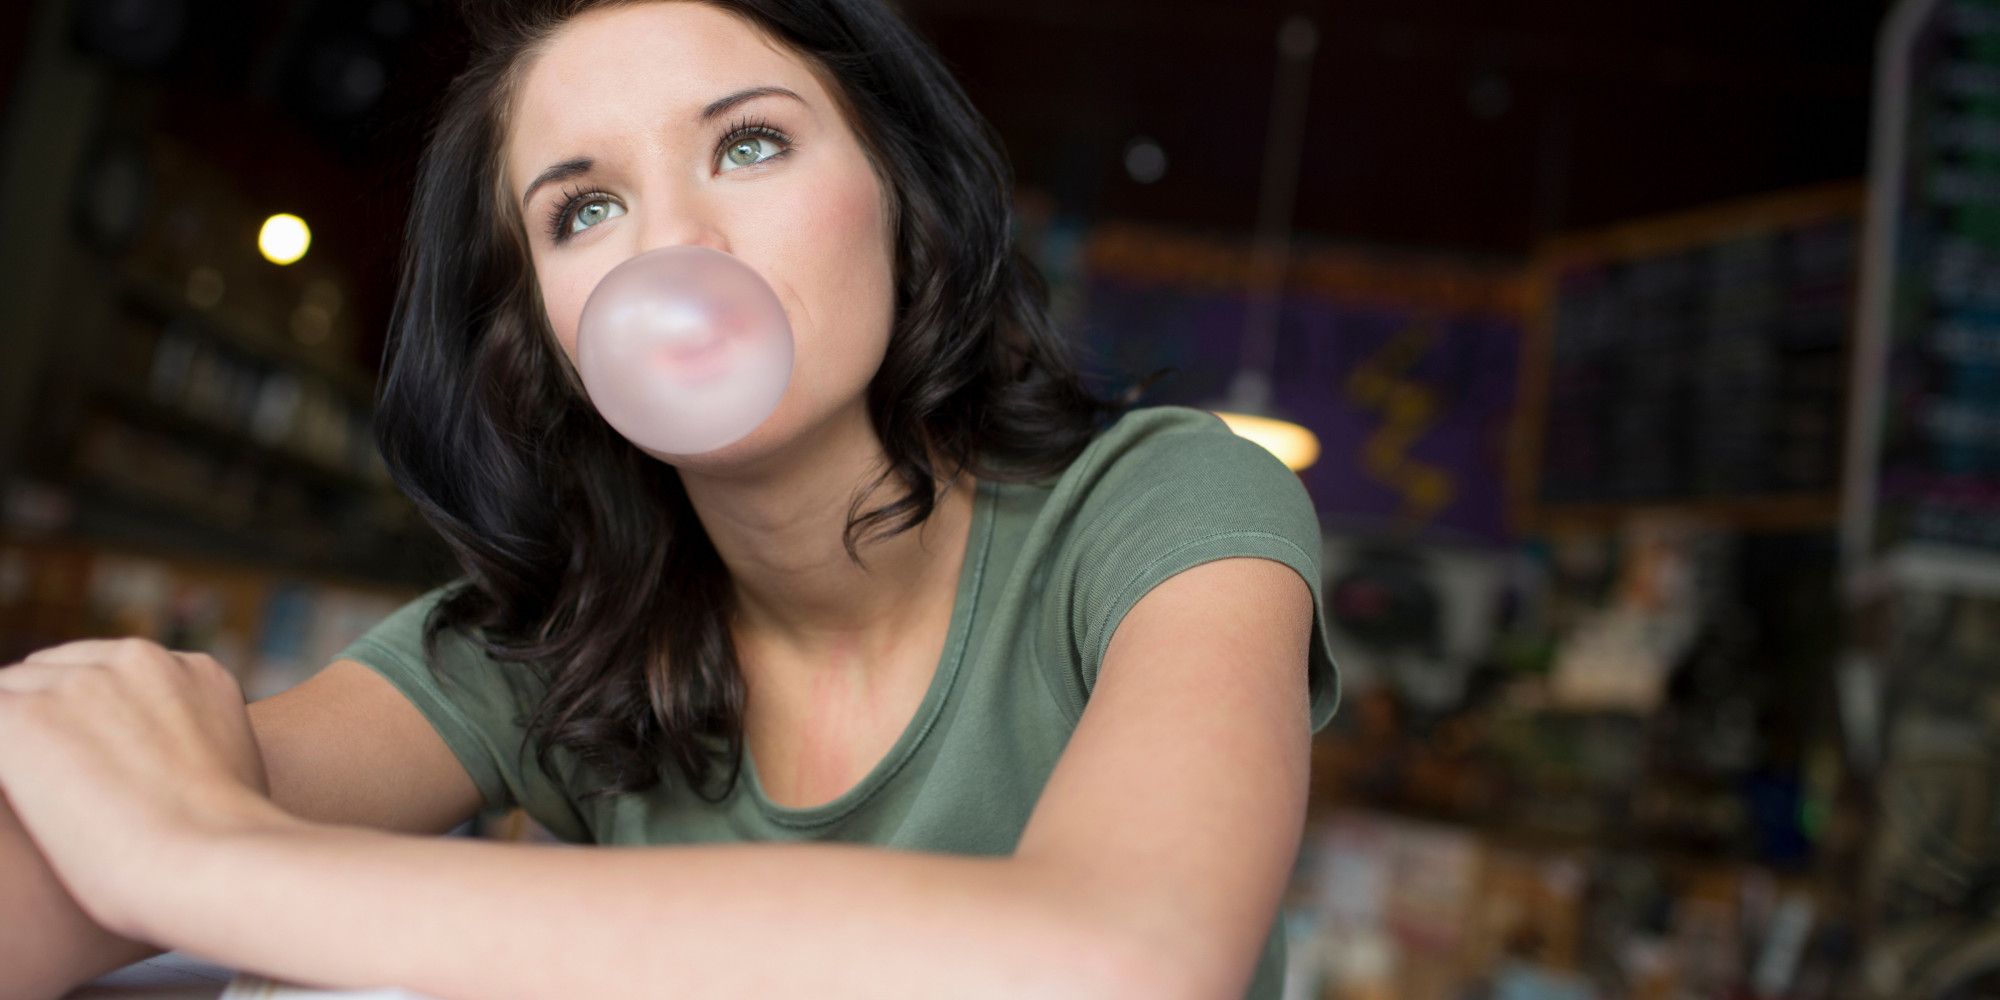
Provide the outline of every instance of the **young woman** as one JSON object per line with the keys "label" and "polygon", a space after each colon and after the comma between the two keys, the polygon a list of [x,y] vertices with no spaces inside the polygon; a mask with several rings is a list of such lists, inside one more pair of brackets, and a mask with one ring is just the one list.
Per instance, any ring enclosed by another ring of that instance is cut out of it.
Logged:
{"label": "young woman", "polygon": [[[931,50],[877,0],[543,2],[473,9],[476,58],[452,86],[420,167],[377,422],[382,451],[401,485],[455,549],[464,573],[385,619],[307,684],[247,708],[227,668],[136,640],[72,642],[0,671],[0,786],[61,888],[101,932],[293,980],[340,986],[396,984],[442,998],[675,995],[1276,997],[1284,958],[1275,916],[1302,834],[1310,735],[1333,715],[1339,686],[1320,623],[1318,522],[1297,477],[1202,410],[1103,403],[1088,394],[1045,313],[1045,289],[1011,241],[1010,174],[992,135]],[[797,343],[793,377],[774,415],[742,441],[699,456],[650,455],[608,428],[573,369],[579,309],[605,272],[647,249],[683,243],[725,251],[757,270],[781,298]],[[416,837],[513,804],[579,847]]]}

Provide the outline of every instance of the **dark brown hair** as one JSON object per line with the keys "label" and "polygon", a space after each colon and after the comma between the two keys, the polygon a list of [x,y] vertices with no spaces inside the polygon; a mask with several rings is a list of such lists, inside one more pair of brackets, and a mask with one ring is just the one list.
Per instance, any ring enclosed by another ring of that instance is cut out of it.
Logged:
{"label": "dark brown hair", "polygon": [[[728,573],[695,516],[675,469],[637,450],[591,408],[549,329],[518,214],[504,188],[499,157],[520,66],[571,16],[631,0],[530,0],[464,4],[474,53],[447,90],[418,167],[375,422],[377,442],[396,481],[453,550],[465,578],[440,601],[424,629],[427,651],[444,628],[464,633],[495,659],[527,664],[546,680],[546,694],[525,726],[541,767],[554,778],[547,751],[559,743],[607,778],[583,796],[648,790],[669,777],[668,763],[705,799],[718,764],[728,765],[725,796],[741,768],[745,688],[731,638]],[[982,479],[1035,482],[1059,473],[1139,391],[1104,401],[1085,388],[1069,344],[1050,324],[1044,278],[1013,242],[1012,175],[996,137],[931,48],[879,0],[698,0],[736,15],[792,50],[828,82],[883,184],[894,223],[895,314],[887,354],[867,390],[867,410],[890,466],[853,499],[843,540],[851,559],[866,528],[890,537],[929,518],[938,483],[967,468]],[[859,515],[860,501],[892,477],[904,487],[902,499]]]}

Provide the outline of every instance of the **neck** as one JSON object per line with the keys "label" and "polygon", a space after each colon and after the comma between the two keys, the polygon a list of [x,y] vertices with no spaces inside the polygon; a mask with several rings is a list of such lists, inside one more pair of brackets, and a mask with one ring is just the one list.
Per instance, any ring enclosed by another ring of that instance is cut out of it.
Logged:
{"label": "neck", "polygon": [[[910,623],[931,618],[938,603],[953,600],[970,525],[974,479],[968,472],[953,483],[939,483],[936,509],[929,521],[889,538],[856,541],[865,569],[850,559],[842,541],[850,500],[887,462],[864,413],[838,422],[810,441],[801,441],[753,474],[723,478],[682,474],[691,503],[730,575],[738,643],[800,662],[814,662],[832,650],[880,654],[895,647]],[[901,483],[892,477],[865,498],[858,510],[863,513],[900,497]]]}

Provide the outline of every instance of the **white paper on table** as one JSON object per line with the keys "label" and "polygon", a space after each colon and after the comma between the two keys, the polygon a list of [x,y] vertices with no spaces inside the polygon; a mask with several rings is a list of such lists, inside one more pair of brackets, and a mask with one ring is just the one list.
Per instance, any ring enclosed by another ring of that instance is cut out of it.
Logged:
{"label": "white paper on table", "polygon": [[219,997],[232,978],[232,970],[177,952],[169,951],[106,973],[65,995],[65,1000],[110,1000],[114,998],[145,998],[149,1000],[191,1000]]}
{"label": "white paper on table", "polygon": [[396,988],[330,989],[292,984],[245,972],[238,973],[218,1000],[304,1000],[308,998],[339,998],[343,1000],[431,1000],[424,995]]}

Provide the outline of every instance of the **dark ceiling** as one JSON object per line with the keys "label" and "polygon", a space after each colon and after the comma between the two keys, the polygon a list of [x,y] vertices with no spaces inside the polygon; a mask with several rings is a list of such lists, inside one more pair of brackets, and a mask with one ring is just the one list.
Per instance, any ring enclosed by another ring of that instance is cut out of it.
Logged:
{"label": "dark ceiling", "polygon": [[[1647,4],[1601,0],[1339,0],[1307,4],[1274,0],[912,0],[914,13],[1009,143],[1022,177],[1053,186],[1094,213],[1230,230],[1253,225],[1274,85],[1277,27],[1288,13],[1307,12],[1320,26],[1311,76],[1294,225],[1301,231],[1336,239],[1508,255],[1521,255],[1547,234],[1827,179],[1858,177],[1864,168],[1874,32],[1885,5],[1854,0],[1681,0]],[[1125,178],[1119,160],[1134,132],[1153,136],[1167,153],[1168,174],[1150,186]]]}
{"label": "dark ceiling", "polygon": [[[1519,259],[1547,235],[1863,172],[1874,31],[1885,9],[1877,0],[1684,0],[1645,4],[1581,0],[902,0],[903,11],[935,45],[1005,140],[1022,184],[1047,191],[1070,213],[1247,234],[1256,220],[1277,61],[1276,35],[1287,15],[1306,14],[1317,24],[1293,224],[1304,237]],[[316,220],[317,244],[345,255],[364,299],[386,316],[414,157],[433,101],[464,53],[438,3],[388,0],[413,15],[396,35],[378,31],[381,0],[200,0],[190,46],[167,67],[126,77],[152,101],[152,127],[178,134],[235,172],[251,195]],[[295,82],[305,41],[360,31],[384,49],[393,69],[376,110],[336,126],[302,117]],[[1125,175],[1124,148],[1138,134],[1154,138],[1167,156],[1165,176],[1147,185]]]}

